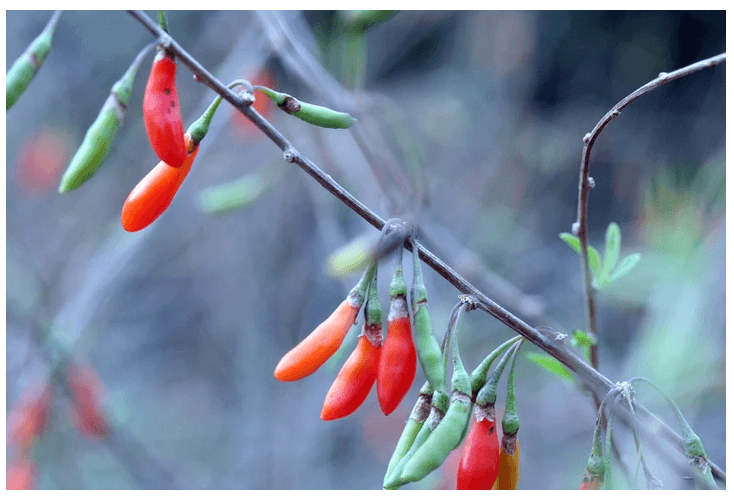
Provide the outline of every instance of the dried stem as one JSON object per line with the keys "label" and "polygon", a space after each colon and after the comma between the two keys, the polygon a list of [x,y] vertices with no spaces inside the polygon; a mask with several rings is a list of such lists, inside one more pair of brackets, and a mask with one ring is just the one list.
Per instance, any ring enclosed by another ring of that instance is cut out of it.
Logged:
{"label": "dried stem", "polygon": [[[277,146],[283,151],[284,158],[287,162],[296,164],[348,207],[380,231],[386,222],[352,195],[332,178],[296,149],[285,137],[260,115],[217,80],[186,52],[169,36],[162,32],[154,21],[141,11],[130,11],[131,15],[163,41],[188,68],[211,88],[229,102],[251,121]],[[437,257],[418,242],[413,243],[408,238],[403,245],[409,252],[416,248],[421,259],[437,273],[455,287],[458,291],[474,298],[477,307],[488,313],[562,363],[572,371],[596,394],[604,395],[615,386],[611,380],[601,374],[567,348],[562,340],[550,339],[496,303],[473,286],[444,262]],[[666,424],[661,421],[641,405],[635,404],[635,408],[650,417],[658,420],[661,429],[667,439],[682,451],[682,438]],[[712,462],[711,467],[716,477],[725,480],[725,473]]]}
{"label": "dried stem", "polygon": [[[580,240],[581,266],[583,277],[584,291],[586,302],[587,331],[597,338],[598,344],[598,330],[596,326],[595,297],[595,289],[593,288],[588,256],[588,200],[589,192],[593,186],[589,177],[590,157],[592,148],[601,131],[616,117],[620,115],[621,111],[633,101],[654,89],[676,79],[722,63],[726,58],[726,52],[695,63],[670,73],[661,72],[658,77],[639,88],[618,102],[596,125],[591,132],[585,135],[583,139],[584,144],[579,179],[579,190],[577,220],[573,230]],[[592,344],[590,354],[592,367],[598,370],[598,357],[597,344]]]}

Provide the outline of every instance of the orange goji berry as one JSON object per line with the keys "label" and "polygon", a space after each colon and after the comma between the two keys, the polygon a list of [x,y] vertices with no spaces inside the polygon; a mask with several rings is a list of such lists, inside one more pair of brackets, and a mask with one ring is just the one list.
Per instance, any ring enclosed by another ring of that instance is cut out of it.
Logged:
{"label": "orange goji berry", "polygon": [[519,477],[520,446],[519,441],[515,438],[510,441],[507,436],[503,436],[502,447],[499,457],[499,467],[497,480],[495,489],[504,490],[513,490],[517,489]]}
{"label": "orange goji berry", "polygon": [[363,331],[359,338],[357,346],[340,371],[326,396],[321,414],[322,420],[332,420],[344,417],[351,414],[364,402],[377,378],[382,341],[382,314],[377,291],[377,267],[371,271],[372,275],[369,288],[369,294],[365,308],[365,319]]}
{"label": "orange goji berry", "polygon": [[369,267],[359,282],[350,292],[346,298],[331,315],[294,348],[284,355],[276,367],[273,376],[280,381],[294,381],[299,380],[313,373],[327,361],[338,349],[355,321],[364,300],[367,287],[376,268],[374,265]]}
{"label": "orange goji berry", "polygon": [[83,365],[70,365],[67,370],[67,379],[72,392],[74,408],[70,412],[73,421],[82,432],[94,436],[104,436],[108,431],[108,426],[102,409],[101,402],[104,392],[104,388],[96,372],[90,367]]}
{"label": "orange goji berry", "polygon": [[[123,206],[121,216],[122,227],[127,231],[134,232],[143,229],[152,223],[168,208],[181,185],[190,171],[195,158],[200,147],[196,146],[179,168],[173,167],[164,161],[159,162],[134,188],[128,196]],[[188,149],[190,141],[190,135],[186,134],[185,145]]]}
{"label": "orange goji berry", "polygon": [[357,347],[345,363],[327,394],[321,413],[322,420],[334,420],[350,415],[362,404],[368,395],[376,379],[380,352],[380,347],[372,343],[364,333],[359,339]]}
{"label": "orange goji berry", "polygon": [[161,161],[175,168],[181,167],[186,160],[188,147],[184,139],[184,133],[176,85],[176,70],[177,66],[172,53],[164,49],[160,49],[155,58],[144,94],[143,107],[144,122],[148,137],[154,151]]}

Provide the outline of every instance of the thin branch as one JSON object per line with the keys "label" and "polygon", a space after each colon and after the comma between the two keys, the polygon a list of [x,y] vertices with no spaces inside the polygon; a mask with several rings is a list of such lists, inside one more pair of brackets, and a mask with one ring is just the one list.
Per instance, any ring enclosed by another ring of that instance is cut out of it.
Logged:
{"label": "thin branch", "polygon": [[[414,246],[406,239],[404,246],[408,251],[418,250],[419,257],[438,274],[454,286],[459,292],[473,297],[477,301],[477,306],[494,317],[562,363],[577,375],[594,392],[602,396],[615,386],[613,382],[601,374],[567,348],[561,335],[556,335],[555,339],[550,339],[490,299],[418,242]],[[231,97],[228,89],[221,83],[209,75],[210,79],[207,83],[214,91],[221,95],[266,134],[283,152],[284,159],[288,162],[296,164],[328,191],[374,227],[381,230],[386,222],[352,195],[294,147],[282,134],[247,104],[242,104],[237,98]],[[200,64],[192,58],[172,39],[167,40],[169,49],[175,53],[195,75],[206,81],[205,77],[199,72]],[[651,418],[657,419],[665,436],[682,451],[683,441],[680,436],[641,405],[635,403],[633,407]],[[166,36],[146,14],[139,11],[135,11],[130,13],[154,34],[162,39]],[[725,473],[714,464],[710,463],[714,475],[725,481]]]}
{"label": "thin branch", "polygon": [[[639,88],[618,102],[596,125],[591,132],[585,135],[583,139],[584,144],[579,179],[579,190],[577,220],[573,230],[580,240],[581,266],[583,277],[584,291],[586,302],[587,330],[596,337],[598,342],[598,331],[596,327],[595,296],[595,290],[592,285],[592,281],[588,257],[588,200],[589,192],[593,187],[593,182],[589,179],[590,157],[592,148],[601,131],[616,117],[620,115],[621,111],[633,101],[656,88],[681,77],[694,73],[703,69],[713,67],[724,62],[726,58],[726,52],[695,63],[670,73],[661,72],[658,77]],[[598,370],[598,358],[597,345],[593,344],[591,348],[591,363],[594,368]]]}

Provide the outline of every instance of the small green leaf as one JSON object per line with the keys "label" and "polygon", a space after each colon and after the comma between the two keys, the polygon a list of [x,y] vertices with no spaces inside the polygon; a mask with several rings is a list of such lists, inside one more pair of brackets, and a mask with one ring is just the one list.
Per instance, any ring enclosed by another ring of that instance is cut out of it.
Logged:
{"label": "small green leaf", "polygon": [[588,335],[580,329],[576,329],[573,334],[573,337],[578,346],[591,346],[596,344],[596,339]]}
{"label": "small green leaf", "polygon": [[[588,254],[590,267],[594,275],[598,278],[601,271],[601,257],[598,251],[592,246],[588,244]],[[580,253],[580,242],[579,238],[569,233],[560,233],[559,237],[578,253]]]}
{"label": "small green leaf", "polygon": [[243,207],[248,205],[258,198],[265,189],[265,183],[259,174],[249,174],[235,181],[207,188],[201,191],[198,196],[199,209],[205,213],[211,214],[220,213]]}
{"label": "small green leaf", "polygon": [[611,222],[606,232],[605,249],[604,261],[600,279],[605,280],[616,266],[619,259],[621,240],[621,232],[619,226],[615,222]]}
{"label": "small green leaf", "polygon": [[627,256],[621,261],[609,278],[609,282],[613,282],[622,277],[632,270],[639,261],[641,256],[638,252]]}
{"label": "small green leaf", "polygon": [[554,358],[545,354],[532,352],[526,352],[525,357],[534,362],[542,368],[558,376],[571,382],[575,381],[574,380],[573,376],[564,365]]}

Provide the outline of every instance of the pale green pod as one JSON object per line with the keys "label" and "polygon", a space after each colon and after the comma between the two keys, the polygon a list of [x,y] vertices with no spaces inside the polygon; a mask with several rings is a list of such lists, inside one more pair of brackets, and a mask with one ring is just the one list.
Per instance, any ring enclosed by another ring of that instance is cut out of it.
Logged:
{"label": "pale green pod", "polygon": [[61,180],[59,188],[61,194],[77,188],[92,176],[106,156],[116,133],[121,123],[124,112],[118,103],[115,95],[109,95],[102,109],[93,123],[88,129],[81,145],[77,150]]}
{"label": "pale green pod", "polygon": [[392,471],[399,461],[405,456],[412,446],[419,432],[424,424],[430,413],[433,389],[427,381],[420,390],[419,397],[414,407],[388,464],[385,477],[385,481],[389,480]]}
{"label": "pale green pod", "polygon": [[261,91],[271,98],[276,105],[287,113],[309,123],[320,127],[338,129],[348,129],[357,120],[347,113],[335,111],[326,107],[316,105],[300,101],[290,95],[272,90],[272,89],[260,86],[255,86],[254,89]]}
{"label": "pale green pod", "polygon": [[400,483],[404,484],[420,480],[437,468],[445,461],[448,456],[460,443],[471,414],[471,402],[469,398],[462,396],[452,401],[445,416],[428,438],[409,460],[405,465],[400,476]]}
{"label": "pale green pod", "polygon": [[27,88],[38,70],[42,66],[50,52],[53,35],[62,11],[56,11],[44,29],[35,40],[34,39],[21,56],[15,61],[6,74],[6,110],[12,107],[12,106]]}
{"label": "pale green pod", "polygon": [[59,187],[59,192],[64,193],[77,188],[91,177],[96,171],[108,153],[115,135],[123,120],[125,111],[130,101],[136,74],[142,60],[155,43],[151,43],[141,51],[120,79],[113,85],[111,92],[96,119],[88,129],[82,143],[76,152],[62,178]]}

